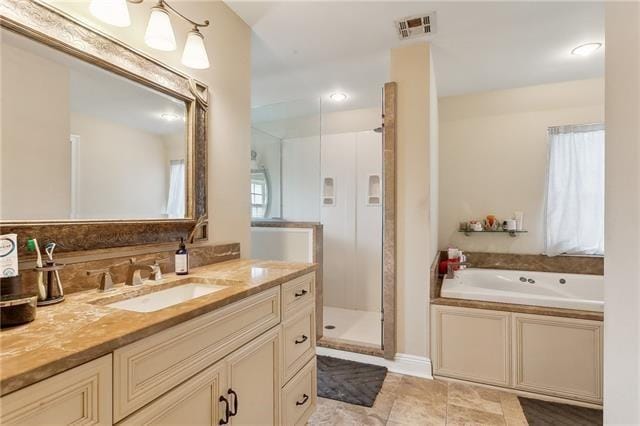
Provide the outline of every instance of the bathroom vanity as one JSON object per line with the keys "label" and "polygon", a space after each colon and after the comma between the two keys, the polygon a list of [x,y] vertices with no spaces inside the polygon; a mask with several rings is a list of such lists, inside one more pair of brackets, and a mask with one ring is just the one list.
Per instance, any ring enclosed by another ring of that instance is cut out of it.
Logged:
{"label": "bathroom vanity", "polygon": [[[194,269],[187,279],[169,273],[161,281],[134,287],[120,285],[112,292],[102,293],[92,290],[71,294],[66,302],[43,310],[34,323],[0,333],[2,407],[1,424],[66,424],[77,423],[104,424],[305,424],[316,404],[314,265],[234,260]],[[216,288],[210,293],[152,311],[137,301],[186,285]],[[123,309],[122,301],[132,302]]]}

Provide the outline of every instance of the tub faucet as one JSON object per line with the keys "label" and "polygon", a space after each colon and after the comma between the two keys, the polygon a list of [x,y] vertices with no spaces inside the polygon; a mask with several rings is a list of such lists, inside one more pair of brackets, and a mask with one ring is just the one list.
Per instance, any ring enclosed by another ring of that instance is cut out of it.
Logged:
{"label": "tub faucet", "polygon": [[456,262],[448,263],[447,267],[447,271],[446,278],[449,279],[453,279],[455,275],[455,271],[461,269],[465,269],[471,266],[472,265],[465,261],[461,262]]}

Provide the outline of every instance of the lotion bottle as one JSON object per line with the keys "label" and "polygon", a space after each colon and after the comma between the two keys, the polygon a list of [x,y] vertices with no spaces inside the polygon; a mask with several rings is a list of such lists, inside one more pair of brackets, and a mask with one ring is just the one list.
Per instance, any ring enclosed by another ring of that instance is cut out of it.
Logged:
{"label": "lotion bottle", "polygon": [[181,238],[179,249],[175,252],[175,269],[176,275],[187,275],[189,272],[189,265],[188,252],[184,243],[184,239]]}

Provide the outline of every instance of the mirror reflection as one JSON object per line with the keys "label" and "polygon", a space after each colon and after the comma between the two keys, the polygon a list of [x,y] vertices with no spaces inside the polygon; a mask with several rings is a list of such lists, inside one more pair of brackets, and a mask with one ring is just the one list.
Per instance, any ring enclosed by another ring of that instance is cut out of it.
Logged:
{"label": "mirror reflection", "polygon": [[186,107],[183,101],[175,99],[15,33],[2,28],[0,49],[1,77],[1,182],[0,219],[6,220],[123,219],[141,219],[184,218],[186,203]]}

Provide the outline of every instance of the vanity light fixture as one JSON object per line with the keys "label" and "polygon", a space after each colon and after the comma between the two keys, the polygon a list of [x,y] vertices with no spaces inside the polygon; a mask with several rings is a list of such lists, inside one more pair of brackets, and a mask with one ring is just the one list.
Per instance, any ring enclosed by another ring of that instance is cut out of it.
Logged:
{"label": "vanity light fixture", "polygon": [[342,102],[348,99],[348,95],[342,92],[336,92],[331,94],[330,93],[329,98],[333,101],[338,102]]}
{"label": "vanity light fixture", "polygon": [[[210,65],[204,42],[204,38],[198,28],[206,27],[211,23],[207,20],[201,23],[191,20],[178,11],[165,0],[158,0],[157,5],[152,8],[144,38],[146,44],[151,48],[164,51],[172,51],[176,49],[175,35],[171,24],[170,13],[193,25],[193,29],[188,33],[181,60],[184,66],[195,69],[208,69]],[[144,0],[91,0],[89,8],[94,16],[105,23],[116,26],[125,27],[131,25],[127,3],[140,4]]]}
{"label": "vanity light fixture", "polygon": [[160,4],[152,8],[144,38],[146,44],[150,47],[158,50],[167,51],[172,51],[176,49],[176,42],[168,11]]}
{"label": "vanity light fixture", "polygon": [[597,50],[602,46],[602,43],[587,43],[574,48],[571,52],[572,56],[573,55],[585,57],[588,56],[593,53]]}

